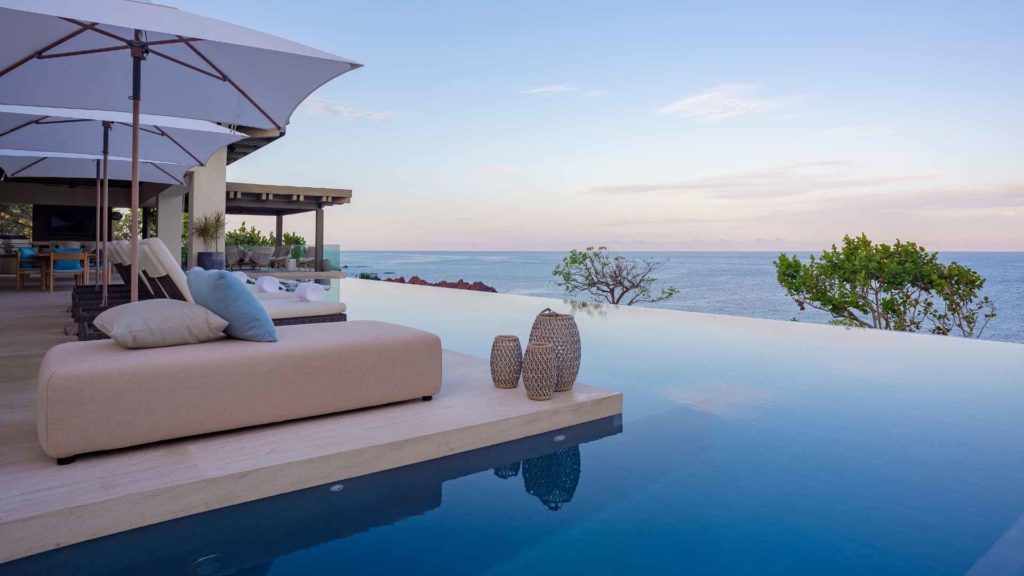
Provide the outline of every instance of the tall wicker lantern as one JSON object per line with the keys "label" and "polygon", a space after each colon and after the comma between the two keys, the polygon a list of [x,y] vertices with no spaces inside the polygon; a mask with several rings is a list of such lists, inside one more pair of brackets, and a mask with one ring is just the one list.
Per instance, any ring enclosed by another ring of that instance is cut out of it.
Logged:
{"label": "tall wicker lantern", "polygon": [[529,342],[550,342],[554,348],[558,373],[555,388],[556,393],[570,390],[575,382],[581,365],[581,341],[577,325],[573,316],[569,314],[561,314],[547,308],[536,317],[531,330]]}
{"label": "tall wicker lantern", "polygon": [[531,495],[538,498],[550,511],[558,511],[567,503],[571,501],[579,484],[581,472],[581,460],[578,446],[573,446],[523,461],[522,468],[525,489]]}

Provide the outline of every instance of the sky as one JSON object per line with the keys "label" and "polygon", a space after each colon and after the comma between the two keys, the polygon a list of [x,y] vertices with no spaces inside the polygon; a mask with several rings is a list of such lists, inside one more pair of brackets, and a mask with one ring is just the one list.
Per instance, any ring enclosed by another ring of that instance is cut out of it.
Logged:
{"label": "sky", "polygon": [[[293,116],[285,137],[228,168],[231,181],[353,189],[352,204],[326,210],[326,240],[348,249],[429,250],[559,250],[602,244],[616,250],[822,250],[848,234],[867,233],[874,241],[913,240],[933,250],[1024,250],[1024,2],[402,2],[175,0],[178,7],[283,36],[365,64],[320,88]],[[312,238],[312,215],[286,218],[286,227]],[[249,217],[249,222],[271,231],[273,221]]]}

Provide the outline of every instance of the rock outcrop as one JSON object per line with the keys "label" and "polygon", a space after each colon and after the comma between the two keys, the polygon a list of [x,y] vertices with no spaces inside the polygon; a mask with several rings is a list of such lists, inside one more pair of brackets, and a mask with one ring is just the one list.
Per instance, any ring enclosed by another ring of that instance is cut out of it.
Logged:
{"label": "rock outcrop", "polygon": [[460,278],[457,282],[443,281],[432,283],[427,281],[417,276],[413,276],[407,280],[403,277],[383,279],[386,282],[390,282],[417,285],[449,288],[485,292],[497,293],[496,289],[487,285],[480,281],[470,283]]}

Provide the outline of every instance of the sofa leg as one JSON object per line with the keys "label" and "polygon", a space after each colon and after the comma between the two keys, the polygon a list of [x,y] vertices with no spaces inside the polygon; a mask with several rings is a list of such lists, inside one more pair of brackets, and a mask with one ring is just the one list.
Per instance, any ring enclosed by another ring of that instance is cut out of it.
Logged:
{"label": "sofa leg", "polygon": [[424,401],[431,401],[433,398],[433,396],[423,396],[422,399]]}
{"label": "sofa leg", "polygon": [[68,456],[70,457],[57,458],[57,464],[60,466],[68,465],[76,461],[77,456]]}

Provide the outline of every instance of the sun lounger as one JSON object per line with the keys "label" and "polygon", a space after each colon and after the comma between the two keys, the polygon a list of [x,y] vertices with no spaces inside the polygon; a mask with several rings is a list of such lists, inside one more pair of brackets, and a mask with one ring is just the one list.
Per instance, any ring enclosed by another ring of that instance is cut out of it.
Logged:
{"label": "sun lounger", "polygon": [[[273,297],[268,295],[260,300],[276,326],[286,325],[346,321],[345,304],[338,302],[303,302],[293,295],[289,298],[283,297]],[[180,299],[190,302],[194,301],[187,286],[187,278],[163,243],[157,237],[141,241],[148,259],[154,262],[153,266],[163,276],[155,277],[154,281],[164,288],[171,298],[170,292],[180,293]]]}
{"label": "sun lounger", "polygon": [[123,348],[111,340],[67,343],[52,348],[43,359],[38,378],[37,432],[42,449],[61,463],[80,454],[326,414],[415,399],[429,399],[441,390],[441,341],[436,335],[407,327],[379,322],[360,321],[277,328],[277,343],[254,342],[224,338],[200,344],[132,350]]}

